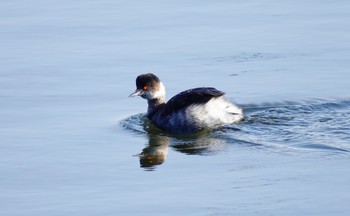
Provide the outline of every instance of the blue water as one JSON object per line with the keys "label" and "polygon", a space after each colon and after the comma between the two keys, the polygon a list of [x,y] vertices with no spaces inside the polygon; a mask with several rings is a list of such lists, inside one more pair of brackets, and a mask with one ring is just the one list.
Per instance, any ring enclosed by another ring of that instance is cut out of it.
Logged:
{"label": "blue water", "polygon": [[140,155],[140,161],[141,167],[153,167],[161,164],[165,162],[169,146],[173,149],[187,154],[210,155],[226,151],[233,146],[245,146],[260,149],[264,149],[269,152],[274,152],[294,154],[307,153],[319,154],[323,157],[350,157],[349,141],[350,135],[349,131],[350,101],[328,101],[314,100],[302,103],[288,102],[268,104],[248,104],[243,106],[245,113],[245,118],[244,122],[234,125],[227,126],[208,132],[192,135],[176,135],[168,134],[158,129],[149,122],[145,114],[137,114],[121,121],[122,126],[135,134],[143,135],[148,138],[149,144]]}
{"label": "blue water", "polygon": [[[350,3],[343,1],[181,1],[64,1],[14,1],[0,2],[0,121],[0,215],[253,215],[347,215],[350,210],[350,167],[350,107],[349,74],[350,62]],[[154,129],[144,116],[148,104],[141,98],[127,98],[135,89],[135,76],[147,72],[157,73],[165,85],[168,99],[184,89],[202,86],[212,86],[226,92],[226,97],[240,105],[245,110],[245,121],[193,137],[172,136]]]}

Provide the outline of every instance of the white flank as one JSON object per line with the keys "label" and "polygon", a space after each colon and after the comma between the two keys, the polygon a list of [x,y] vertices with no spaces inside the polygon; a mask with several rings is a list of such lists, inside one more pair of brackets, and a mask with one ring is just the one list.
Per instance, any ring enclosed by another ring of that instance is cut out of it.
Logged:
{"label": "white flank", "polygon": [[241,108],[232,103],[228,101],[222,96],[220,97],[211,99],[206,104],[195,105],[191,106],[188,110],[188,114],[198,123],[205,127],[211,128],[230,124],[240,122],[243,118],[243,112]]}

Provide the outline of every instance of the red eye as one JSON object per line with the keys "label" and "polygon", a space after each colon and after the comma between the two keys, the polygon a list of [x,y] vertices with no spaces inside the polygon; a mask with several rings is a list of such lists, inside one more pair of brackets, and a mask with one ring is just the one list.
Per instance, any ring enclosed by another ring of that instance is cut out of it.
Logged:
{"label": "red eye", "polygon": [[148,90],[150,88],[148,86],[144,86],[143,88],[144,90]]}

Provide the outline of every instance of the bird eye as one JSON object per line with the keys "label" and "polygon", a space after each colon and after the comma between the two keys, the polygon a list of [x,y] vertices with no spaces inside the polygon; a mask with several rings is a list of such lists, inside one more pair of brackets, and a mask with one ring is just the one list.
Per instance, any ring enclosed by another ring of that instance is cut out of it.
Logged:
{"label": "bird eye", "polygon": [[144,90],[148,90],[149,88],[147,85],[143,87]]}

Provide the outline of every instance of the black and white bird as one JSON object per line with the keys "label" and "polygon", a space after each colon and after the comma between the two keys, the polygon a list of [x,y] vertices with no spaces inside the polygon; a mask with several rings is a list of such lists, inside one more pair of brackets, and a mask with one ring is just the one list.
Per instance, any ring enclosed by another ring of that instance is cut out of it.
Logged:
{"label": "black and white bird", "polygon": [[129,96],[140,96],[148,101],[147,118],[155,125],[166,132],[176,134],[193,134],[205,130],[212,129],[231,124],[240,122],[243,118],[243,110],[223,97],[225,93],[214,88],[207,87],[195,88],[184,91],[176,95],[167,102],[165,96],[166,94],[164,85],[156,75],[150,73],[139,75],[136,80],[136,91]]}

